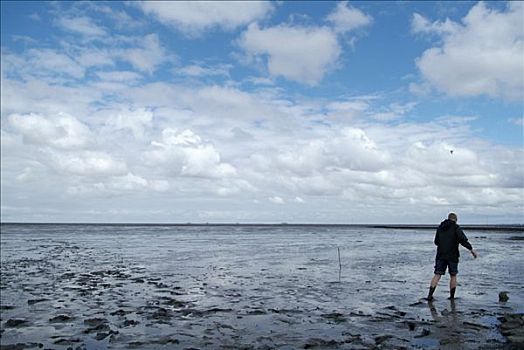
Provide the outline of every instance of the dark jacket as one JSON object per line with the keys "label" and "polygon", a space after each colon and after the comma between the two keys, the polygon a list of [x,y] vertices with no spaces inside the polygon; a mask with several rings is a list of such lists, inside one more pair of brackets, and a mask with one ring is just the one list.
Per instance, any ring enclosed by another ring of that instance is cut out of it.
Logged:
{"label": "dark jacket", "polygon": [[459,262],[459,252],[458,245],[460,244],[471,251],[472,247],[463,231],[458,224],[451,220],[447,219],[441,223],[436,232],[434,243],[438,246],[436,259],[441,260],[446,260],[454,262]]}

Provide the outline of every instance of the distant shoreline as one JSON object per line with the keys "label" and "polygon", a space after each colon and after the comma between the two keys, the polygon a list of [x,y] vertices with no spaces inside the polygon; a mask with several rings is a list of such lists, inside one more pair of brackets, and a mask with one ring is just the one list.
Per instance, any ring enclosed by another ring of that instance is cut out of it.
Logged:
{"label": "distant shoreline", "polygon": [[[359,228],[372,228],[395,229],[414,229],[431,230],[436,229],[439,225],[423,224],[331,224],[309,223],[105,223],[73,222],[75,223],[59,222],[55,223],[49,222],[1,222],[0,225],[72,225],[111,226],[129,226],[133,227],[140,226],[161,226],[184,227],[275,227],[336,227]],[[499,231],[524,232],[524,225],[519,224],[501,225],[487,225],[465,224],[460,226],[466,230]]]}

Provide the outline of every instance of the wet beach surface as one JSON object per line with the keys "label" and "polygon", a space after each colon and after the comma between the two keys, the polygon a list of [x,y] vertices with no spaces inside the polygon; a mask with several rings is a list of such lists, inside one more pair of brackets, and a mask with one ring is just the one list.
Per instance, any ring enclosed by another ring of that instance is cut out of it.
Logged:
{"label": "wet beach surface", "polygon": [[[524,265],[522,232],[466,231],[468,238],[481,257],[475,261],[462,247],[456,301],[447,301],[449,277],[444,275],[437,289],[434,303],[423,301],[433,272],[434,246],[434,230],[338,227],[134,226],[69,225],[1,225],[0,342],[2,349],[162,349],[284,349],[309,348],[370,349],[374,348],[437,349],[484,349],[517,348],[522,345],[524,301]],[[506,291],[510,300],[499,302],[500,291]],[[340,271],[337,247],[340,251],[342,267]]]}

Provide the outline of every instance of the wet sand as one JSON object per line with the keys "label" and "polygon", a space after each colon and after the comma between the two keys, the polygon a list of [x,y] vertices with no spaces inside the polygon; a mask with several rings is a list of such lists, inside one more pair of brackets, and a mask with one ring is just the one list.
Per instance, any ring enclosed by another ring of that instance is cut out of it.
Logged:
{"label": "wet sand", "polygon": [[[523,346],[523,244],[520,232],[505,233],[470,231],[465,233],[482,256],[475,262],[464,249],[459,269],[459,283],[456,301],[447,300],[447,276],[443,278],[432,303],[423,301],[432,272],[434,249],[432,245],[433,231],[379,228],[301,227],[220,227],[30,226],[2,225],[1,246],[1,306],[1,349],[102,349],[109,348],[162,349],[326,349],[330,348],[349,349],[517,349]],[[509,300],[500,303],[498,294],[506,290]],[[341,250],[342,270],[338,264],[337,247]]]}

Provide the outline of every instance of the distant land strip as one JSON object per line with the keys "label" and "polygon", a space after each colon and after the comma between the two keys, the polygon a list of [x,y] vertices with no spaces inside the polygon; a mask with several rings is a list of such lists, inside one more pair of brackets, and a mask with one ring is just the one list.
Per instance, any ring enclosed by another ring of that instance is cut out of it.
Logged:
{"label": "distant land strip", "polygon": [[[71,222],[73,223],[61,222],[54,223],[48,222],[2,222],[1,225],[57,225],[98,226],[128,226],[132,227],[139,226],[162,226],[185,227],[201,227],[205,226],[214,227],[281,227],[318,227],[363,228],[398,229],[413,229],[432,230],[436,229],[439,225],[423,224],[338,224],[302,223],[193,223],[189,222],[185,223],[109,223]],[[499,231],[524,232],[524,224],[509,224],[505,225],[499,224],[487,225],[465,224],[460,226],[466,230]]]}

